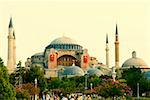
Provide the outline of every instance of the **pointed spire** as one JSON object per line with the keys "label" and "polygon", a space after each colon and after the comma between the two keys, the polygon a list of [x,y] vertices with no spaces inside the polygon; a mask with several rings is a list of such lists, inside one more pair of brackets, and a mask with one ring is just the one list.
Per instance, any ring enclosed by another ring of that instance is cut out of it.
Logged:
{"label": "pointed spire", "polygon": [[12,28],[13,27],[12,18],[11,16],[9,24],[9,28]]}
{"label": "pointed spire", "polygon": [[108,44],[108,34],[106,34],[106,44]]}
{"label": "pointed spire", "polygon": [[117,24],[116,25],[116,35],[118,35],[118,31]]}
{"label": "pointed spire", "polygon": [[14,30],[13,33],[14,39],[16,39]]}

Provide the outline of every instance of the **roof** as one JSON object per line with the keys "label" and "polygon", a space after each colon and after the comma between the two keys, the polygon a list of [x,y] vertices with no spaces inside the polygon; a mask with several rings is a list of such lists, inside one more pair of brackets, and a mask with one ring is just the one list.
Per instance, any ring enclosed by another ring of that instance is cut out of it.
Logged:
{"label": "roof", "polygon": [[65,36],[57,38],[50,43],[52,44],[76,44],[78,43],[74,40],[68,37]]}
{"label": "roof", "polygon": [[63,71],[59,72],[59,75],[64,76],[84,76],[84,72],[80,67],[76,66],[63,66]]}
{"label": "roof", "polygon": [[126,67],[129,68],[135,66],[133,67],[140,68],[148,68],[148,66],[143,59],[136,57],[136,53],[134,50],[132,53],[132,58],[127,59],[123,64],[122,67]]}
{"label": "roof", "polygon": [[105,74],[100,70],[96,68],[89,68],[87,71],[87,72],[89,75],[93,75],[100,76]]}

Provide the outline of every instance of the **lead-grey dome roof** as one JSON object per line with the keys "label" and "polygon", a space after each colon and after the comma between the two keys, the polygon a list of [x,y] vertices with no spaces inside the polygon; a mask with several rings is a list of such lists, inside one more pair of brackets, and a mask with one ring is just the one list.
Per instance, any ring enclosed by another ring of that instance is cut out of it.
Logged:
{"label": "lead-grey dome roof", "polygon": [[105,74],[100,70],[96,68],[89,68],[87,71],[87,72],[89,75],[93,75],[100,76]]}
{"label": "lead-grey dome roof", "polygon": [[82,50],[82,46],[81,46],[78,44],[77,43],[75,40],[65,36],[57,38],[50,43],[46,48],[46,49],[50,49],[53,48],[57,50],[61,50],[59,49],[64,50]]}
{"label": "lead-grey dome roof", "polygon": [[134,50],[132,53],[132,58],[127,59],[123,64],[122,67],[124,67],[125,69],[125,67],[129,68],[135,66],[133,67],[142,68],[148,68],[148,66],[143,59],[136,57],[136,53]]}
{"label": "lead-grey dome roof", "polygon": [[61,71],[60,74],[62,76],[84,76],[84,72],[80,67],[76,66],[64,66],[63,69],[62,73]]}
{"label": "lead-grey dome roof", "polygon": [[74,40],[68,37],[65,36],[57,38],[50,43],[52,44],[76,44],[78,43]]}

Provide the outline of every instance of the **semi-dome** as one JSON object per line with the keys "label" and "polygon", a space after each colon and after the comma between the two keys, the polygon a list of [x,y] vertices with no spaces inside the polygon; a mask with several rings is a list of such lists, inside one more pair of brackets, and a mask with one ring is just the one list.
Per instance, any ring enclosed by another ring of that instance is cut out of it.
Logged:
{"label": "semi-dome", "polygon": [[65,36],[57,38],[50,43],[52,44],[76,44],[78,43],[74,40],[68,37]]}
{"label": "semi-dome", "polygon": [[82,50],[82,46],[79,45],[75,40],[65,36],[57,38],[50,43],[46,48],[46,49],[50,49],[53,48],[57,50],[61,49],[66,50]]}
{"label": "semi-dome", "polygon": [[132,58],[130,58],[123,63],[122,67],[125,68],[129,68],[135,66],[133,67],[140,68],[148,68],[148,66],[143,59],[139,58],[136,57],[136,53],[134,50],[132,53]]}
{"label": "semi-dome", "polygon": [[65,66],[64,65],[63,70],[64,71],[60,72],[60,76],[65,76],[69,77],[78,76],[84,76],[84,72],[80,67],[76,66]]}
{"label": "semi-dome", "polygon": [[89,68],[87,71],[87,72],[89,75],[93,75],[100,76],[105,74],[100,70],[96,68]]}

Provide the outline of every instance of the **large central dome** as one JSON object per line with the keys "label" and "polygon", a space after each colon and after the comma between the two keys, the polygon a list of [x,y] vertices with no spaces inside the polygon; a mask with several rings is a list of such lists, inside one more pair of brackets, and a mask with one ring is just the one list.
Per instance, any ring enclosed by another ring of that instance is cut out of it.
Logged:
{"label": "large central dome", "polygon": [[57,50],[82,50],[82,46],[81,46],[78,44],[77,43],[75,40],[65,36],[57,38],[50,43],[46,48],[46,49],[50,49],[53,48]]}
{"label": "large central dome", "polygon": [[78,43],[74,40],[68,37],[63,36],[63,37],[56,38],[56,39],[51,42],[51,44],[76,44]]}

